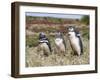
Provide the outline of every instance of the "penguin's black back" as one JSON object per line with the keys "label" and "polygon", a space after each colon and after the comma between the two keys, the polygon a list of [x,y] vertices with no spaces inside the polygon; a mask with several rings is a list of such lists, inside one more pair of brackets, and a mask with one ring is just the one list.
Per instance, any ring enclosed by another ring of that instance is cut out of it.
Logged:
{"label": "penguin's black back", "polygon": [[79,36],[79,42],[81,49],[81,53],[83,53],[83,46],[81,38]]}

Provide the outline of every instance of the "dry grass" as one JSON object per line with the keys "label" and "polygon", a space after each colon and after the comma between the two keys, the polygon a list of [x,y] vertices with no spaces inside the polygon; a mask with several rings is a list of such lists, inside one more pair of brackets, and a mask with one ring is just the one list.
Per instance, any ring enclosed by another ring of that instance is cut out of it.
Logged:
{"label": "dry grass", "polygon": [[[87,25],[84,25],[79,22],[81,21],[75,21],[74,19],[72,20],[63,19],[62,17],[62,19],[45,17],[44,18],[42,17],[34,17],[26,16],[26,26],[27,24],[26,29],[26,53],[25,57],[26,57],[25,61],[26,63],[26,67],[31,67],[48,66],[53,66],[70,65],[76,65],[89,64],[89,29]],[[83,55],[79,56],[75,55],[73,55],[73,52],[70,46],[67,36],[64,33],[64,38],[66,42],[66,52],[64,57],[63,53],[58,54],[55,48],[54,37],[55,39],[54,34],[54,32],[60,30],[61,32],[65,32],[66,34],[66,26],[67,28],[69,24],[78,26],[80,33],[81,31],[83,43],[84,48]],[[45,56],[43,51],[41,50],[39,50],[38,43],[38,36],[40,32],[45,32],[47,37],[48,37],[51,43],[52,49],[53,47],[53,52],[48,55],[50,56]],[[37,21],[38,23],[36,24],[30,23],[33,21]],[[64,23],[61,23],[65,21],[67,21],[68,24],[62,24]],[[47,23],[47,24],[43,22],[43,21],[47,21]],[[41,19],[43,23],[41,23],[40,25]],[[54,23],[60,23],[58,24],[52,24]],[[49,21],[51,24],[48,23]],[[71,23],[68,22],[70,21]]]}
{"label": "dry grass", "polygon": [[30,47],[26,48],[26,67],[32,67],[47,66],[54,66],[69,65],[76,65],[85,64],[89,64],[89,40],[85,38],[82,39],[83,41],[84,50],[83,53],[84,51],[83,55],[79,56],[75,55],[74,56],[72,50],[69,43],[68,39],[65,37],[66,43],[66,50],[65,57],[61,52],[61,55],[60,55],[56,53],[55,52],[55,46],[53,40],[51,40],[52,42],[51,46],[53,47],[53,51],[52,54],[51,52],[49,56],[45,56],[43,53],[43,51],[38,49],[38,46],[34,47]]}

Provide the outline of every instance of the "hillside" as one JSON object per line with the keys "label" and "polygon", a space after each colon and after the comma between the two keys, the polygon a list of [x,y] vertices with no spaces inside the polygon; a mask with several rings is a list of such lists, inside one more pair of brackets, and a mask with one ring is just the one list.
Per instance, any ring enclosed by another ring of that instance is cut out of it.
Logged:
{"label": "hillside", "polygon": [[[58,66],[63,65],[76,65],[85,64],[89,64],[89,27],[85,24],[81,23],[81,21],[76,19],[63,19],[59,18],[43,17],[34,17],[26,16],[26,66],[28,67],[45,66],[55,66],[60,65]],[[84,52],[82,56],[77,56],[73,55],[72,49],[71,49],[67,35],[67,31],[66,29],[69,25],[73,25],[77,27],[76,28],[80,31],[82,38],[84,48]],[[53,47],[53,51],[47,58],[45,55],[41,57],[41,54],[43,54],[43,51],[39,50],[38,49],[38,41],[39,33],[41,32],[45,32],[47,36],[51,43],[52,49]],[[59,56],[55,51],[55,45],[54,41],[55,37],[55,32],[58,31],[59,31],[63,33],[64,38],[66,42],[66,47],[67,45],[65,56],[61,55]]]}

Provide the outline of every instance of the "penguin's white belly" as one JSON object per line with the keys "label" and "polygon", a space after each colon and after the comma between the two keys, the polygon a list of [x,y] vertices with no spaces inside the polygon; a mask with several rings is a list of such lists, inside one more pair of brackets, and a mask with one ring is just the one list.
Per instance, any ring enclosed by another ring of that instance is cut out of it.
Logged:
{"label": "penguin's white belly", "polygon": [[58,51],[61,50],[59,51],[65,52],[65,47],[63,43],[63,39],[58,38],[54,40],[56,41],[55,42],[57,49],[58,47]]}
{"label": "penguin's white belly", "polygon": [[45,52],[50,52],[48,45],[45,43],[41,43],[40,47],[42,48],[40,49],[47,51]]}
{"label": "penguin's white belly", "polygon": [[55,39],[55,44],[59,46],[60,45],[62,44],[63,40],[59,38]]}
{"label": "penguin's white belly", "polygon": [[74,38],[70,38],[71,46],[72,44],[73,49],[79,53],[80,53],[81,48],[80,50],[79,39],[76,37],[72,37]]}

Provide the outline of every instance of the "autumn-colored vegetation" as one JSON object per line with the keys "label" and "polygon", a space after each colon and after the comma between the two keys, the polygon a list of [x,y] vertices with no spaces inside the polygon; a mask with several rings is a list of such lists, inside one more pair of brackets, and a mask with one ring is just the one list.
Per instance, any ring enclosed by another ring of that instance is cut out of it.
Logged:
{"label": "autumn-colored vegetation", "polygon": [[[82,19],[79,20],[75,19],[63,19],[59,18],[45,17],[38,17],[26,16],[26,66],[29,67],[43,66],[47,66],[64,65],[73,65],[77,64],[75,65],[84,64],[89,64],[89,18],[86,17],[88,16],[83,16]],[[38,36],[40,32],[45,32],[47,37],[48,37],[51,43],[51,45],[54,51],[55,47],[55,43],[54,42],[55,36],[55,32],[58,31],[59,31],[63,33],[64,38],[66,42],[66,47],[67,45],[65,56],[60,56],[53,51],[48,57],[43,56],[41,57],[40,53],[44,53],[42,51],[38,51]],[[65,29],[70,25],[76,26],[76,28],[80,31],[82,38],[84,48],[84,52],[82,56],[81,57],[75,56],[74,56],[68,40],[67,34],[67,30]]]}

